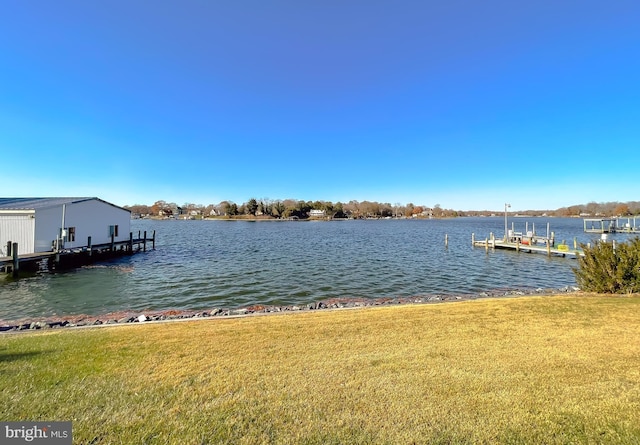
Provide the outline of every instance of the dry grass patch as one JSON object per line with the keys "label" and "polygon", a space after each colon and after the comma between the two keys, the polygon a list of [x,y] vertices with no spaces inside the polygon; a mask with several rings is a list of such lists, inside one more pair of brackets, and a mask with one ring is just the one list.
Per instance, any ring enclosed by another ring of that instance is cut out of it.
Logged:
{"label": "dry grass patch", "polygon": [[73,420],[76,443],[188,443],[499,443],[637,443],[640,436],[640,297],[563,296],[489,300],[436,305],[407,306],[163,324],[152,324],[0,337],[0,389],[4,403],[0,411],[0,420]]}

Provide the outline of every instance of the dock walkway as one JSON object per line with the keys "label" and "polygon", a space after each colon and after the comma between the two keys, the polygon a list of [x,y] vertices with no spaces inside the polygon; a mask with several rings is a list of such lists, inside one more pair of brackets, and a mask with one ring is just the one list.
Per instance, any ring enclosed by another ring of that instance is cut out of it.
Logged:
{"label": "dock walkway", "polygon": [[[34,269],[38,270],[37,265],[43,263],[59,265],[78,265],[87,264],[104,258],[124,254],[132,254],[136,251],[142,250],[146,251],[148,242],[152,245],[152,249],[155,249],[155,231],[153,231],[153,236],[149,239],[145,230],[143,237],[139,232],[137,238],[133,238],[133,233],[130,233],[129,239],[124,241],[115,241],[112,236],[112,241],[108,243],[92,245],[90,237],[87,246],[53,251],[30,253],[0,257],[0,271],[7,273],[12,272],[14,276],[17,276],[20,269],[24,266],[30,269]],[[13,244],[12,248],[17,252],[17,244]]]}
{"label": "dock walkway", "polygon": [[515,250],[517,253],[521,251],[531,253],[543,253],[549,256],[554,255],[577,258],[579,256],[584,256],[584,252],[576,247],[572,248],[566,244],[561,244],[555,245],[552,240],[547,238],[529,239],[525,239],[517,238],[513,241],[502,239],[497,239],[493,236],[484,240],[476,240],[474,234],[472,234],[472,243],[473,247],[482,247],[486,249],[500,249]]}
{"label": "dock walkway", "polygon": [[584,232],[589,233],[617,233],[640,234],[640,228],[636,221],[636,217],[633,217],[633,223],[631,218],[626,218],[627,222],[623,222],[624,218],[586,218],[583,220]]}

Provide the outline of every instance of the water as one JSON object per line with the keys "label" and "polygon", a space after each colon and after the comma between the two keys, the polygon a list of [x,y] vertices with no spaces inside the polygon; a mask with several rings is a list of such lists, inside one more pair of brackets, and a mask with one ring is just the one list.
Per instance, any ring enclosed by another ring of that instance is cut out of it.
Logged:
{"label": "water", "polygon": [[[117,311],[192,310],[241,307],[255,304],[274,305],[303,304],[330,298],[365,298],[473,294],[500,289],[554,289],[576,285],[572,270],[577,264],[574,259],[504,251],[488,252],[471,246],[471,234],[482,240],[493,231],[500,238],[504,232],[504,219],[499,217],[441,220],[371,220],[320,222],[135,220],[131,222],[133,232],[157,230],[156,250],[62,273],[42,274],[14,281],[8,278],[0,279],[0,319],[8,320],[81,314],[98,315]],[[558,218],[510,218],[509,225],[514,221],[516,231],[525,231],[525,222],[535,223],[537,234],[545,234],[548,221],[558,240],[588,242],[598,239],[598,234],[583,234],[582,220]],[[619,233],[614,238],[623,242],[627,236]],[[445,233],[450,241],[447,249],[444,244]]]}

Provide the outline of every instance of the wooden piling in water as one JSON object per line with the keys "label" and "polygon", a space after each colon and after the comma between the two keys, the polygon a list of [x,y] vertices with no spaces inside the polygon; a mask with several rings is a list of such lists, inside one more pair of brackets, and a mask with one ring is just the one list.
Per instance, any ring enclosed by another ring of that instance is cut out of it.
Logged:
{"label": "wooden piling in water", "polygon": [[147,252],[146,251],[147,234],[147,233],[146,229],[144,232],[143,245],[143,251]]}
{"label": "wooden piling in water", "polygon": [[84,261],[89,262],[102,257],[111,249],[109,256],[120,254],[134,254],[134,244],[139,252],[142,243],[146,252],[147,242],[151,242],[155,250],[156,231],[154,229],[152,237],[147,238],[147,231],[144,232],[144,238],[135,238],[132,231],[128,240],[115,241],[115,234],[111,235],[110,242],[93,245],[91,235],[87,239],[87,245],[81,249],[58,249],[58,246],[54,245],[54,250],[46,252],[18,254],[18,242],[7,242],[7,255],[1,254],[0,271],[7,274],[12,273],[14,277],[18,277],[22,262],[22,269],[30,270],[38,265],[39,261],[46,261],[46,266],[51,270],[80,264]]}
{"label": "wooden piling in water", "polygon": [[445,247],[448,247],[448,234],[445,234]]}
{"label": "wooden piling in water", "polygon": [[475,233],[472,233],[471,236],[472,247],[475,247]]}
{"label": "wooden piling in water", "polygon": [[153,233],[152,244],[152,249],[156,250],[155,249],[156,232],[154,229]]}
{"label": "wooden piling in water", "polygon": [[13,243],[12,245],[12,249],[13,267],[12,274],[14,278],[17,278],[19,273],[19,262],[18,247],[18,243]]}

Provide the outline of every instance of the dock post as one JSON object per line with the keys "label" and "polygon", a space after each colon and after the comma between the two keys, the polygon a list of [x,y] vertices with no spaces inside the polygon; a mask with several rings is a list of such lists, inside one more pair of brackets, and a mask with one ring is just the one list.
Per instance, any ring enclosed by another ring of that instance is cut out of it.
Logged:
{"label": "dock post", "polygon": [[146,247],[147,235],[147,231],[144,231],[143,245],[143,249],[146,253]]}
{"label": "dock post", "polygon": [[473,232],[471,235],[472,247],[475,247],[475,235]]}
{"label": "dock post", "polygon": [[574,237],[574,249],[577,249],[577,237]]}
{"label": "dock post", "polygon": [[12,241],[7,241],[7,256],[10,257],[12,256]]}
{"label": "dock post", "polygon": [[111,252],[113,253],[115,249],[115,237],[113,233],[111,235]]}
{"label": "dock post", "polygon": [[18,243],[13,243],[12,246],[13,268],[12,274],[14,278],[18,278],[19,268],[19,262],[18,247]]}
{"label": "dock post", "polygon": [[130,232],[129,245],[129,253],[132,254],[133,254],[133,232]]}
{"label": "dock post", "polygon": [[516,251],[519,252],[520,250],[520,240],[516,240]]}
{"label": "dock post", "polygon": [[488,238],[485,238],[485,251],[488,252],[489,245],[489,241]]}
{"label": "dock post", "polygon": [[448,234],[445,234],[445,247],[448,247]]}
{"label": "dock post", "polygon": [[551,256],[551,248],[550,243],[548,238],[546,244],[547,255],[550,256]]}
{"label": "dock post", "polygon": [[155,250],[156,231],[154,229],[153,233],[152,244],[152,249]]}
{"label": "dock post", "polygon": [[87,242],[89,258],[90,257],[92,256],[92,237],[90,236],[88,236],[88,242]]}

